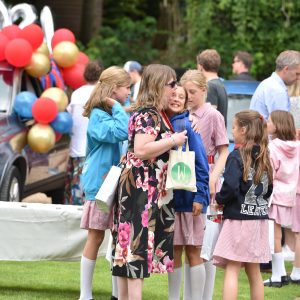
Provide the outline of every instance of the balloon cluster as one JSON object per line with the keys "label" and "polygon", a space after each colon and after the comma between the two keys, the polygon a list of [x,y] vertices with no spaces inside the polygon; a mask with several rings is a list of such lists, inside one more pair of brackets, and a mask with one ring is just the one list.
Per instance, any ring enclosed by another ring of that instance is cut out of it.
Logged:
{"label": "balloon cluster", "polygon": [[56,87],[52,87],[45,90],[38,99],[33,92],[25,91],[21,92],[16,96],[14,104],[14,109],[19,116],[23,118],[30,119],[32,118],[37,122],[29,129],[27,139],[29,146],[35,151],[41,153],[47,152],[53,148],[56,142],[61,138],[62,134],[70,133],[72,128],[73,123],[71,115],[67,112],[65,110],[68,103],[68,98],[66,94],[63,90]]}
{"label": "balloon cluster", "polygon": [[[63,88],[65,84],[52,84],[50,78],[57,76],[62,76],[64,83],[73,89],[77,89],[85,83],[83,76],[85,66],[89,60],[88,56],[79,50],[75,43],[75,36],[69,29],[62,28],[55,31],[51,40],[51,47],[54,52],[50,55],[48,47],[44,40],[44,34],[42,28],[36,24],[31,24],[21,29],[18,25],[13,24],[5,27],[0,31],[0,61],[6,60],[10,64],[16,67],[25,68],[26,72],[33,77],[41,78],[46,76],[45,83],[45,87],[56,86]],[[55,65],[59,66],[55,69]]]}

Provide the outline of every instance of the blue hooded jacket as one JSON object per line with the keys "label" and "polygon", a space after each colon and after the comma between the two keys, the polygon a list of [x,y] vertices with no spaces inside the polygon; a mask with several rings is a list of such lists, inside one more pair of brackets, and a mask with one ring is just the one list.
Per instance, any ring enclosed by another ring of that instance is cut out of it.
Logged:
{"label": "blue hooded jacket", "polygon": [[[170,120],[175,131],[180,132],[187,129],[187,134],[189,146],[190,151],[195,151],[195,168],[196,182],[197,192],[193,192],[182,190],[174,190],[175,210],[177,212],[192,212],[193,202],[198,202],[202,204],[203,208],[202,213],[206,213],[208,204],[210,200],[209,185],[209,169],[206,152],[199,134],[194,132],[191,126],[191,122],[189,120],[189,112],[184,112],[180,114],[173,116]],[[185,151],[185,144],[183,147],[183,151]]]}
{"label": "blue hooded jacket", "polygon": [[112,115],[98,108],[94,108],[91,113],[88,125],[87,134],[87,149],[86,156],[81,177],[81,181],[86,200],[94,200],[97,193],[112,165],[118,165],[121,154],[121,142],[128,139],[128,122],[129,118],[127,114],[119,103],[115,103],[112,108]]}

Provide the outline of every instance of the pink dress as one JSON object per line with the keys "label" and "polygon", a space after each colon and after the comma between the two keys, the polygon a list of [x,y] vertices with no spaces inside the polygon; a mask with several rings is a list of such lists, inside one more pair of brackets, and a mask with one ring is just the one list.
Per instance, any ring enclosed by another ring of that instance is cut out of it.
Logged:
{"label": "pink dress", "polygon": [[268,263],[271,259],[271,255],[268,238],[269,230],[268,220],[236,220],[226,219],[224,223],[215,248],[213,256],[213,263],[220,267],[225,267],[228,261],[228,260],[246,263]]}
{"label": "pink dress", "polygon": [[288,227],[291,227],[292,223],[292,209],[296,201],[296,195],[298,183],[299,165],[299,142],[295,141],[284,141],[277,138],[270,142],[269,146],[270,154],[270,158],[273,170],[273,192],[271,198],[270,197],[271,206],[269,210],[269,218],[274,220],[278,224]]}

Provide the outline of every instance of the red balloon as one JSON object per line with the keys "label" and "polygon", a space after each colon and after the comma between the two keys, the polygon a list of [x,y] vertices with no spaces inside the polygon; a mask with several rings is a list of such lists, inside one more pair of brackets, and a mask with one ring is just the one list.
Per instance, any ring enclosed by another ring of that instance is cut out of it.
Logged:
{"label": "red balloon", "polygon": [[85,65],[78,63],[73,66],[68,68],[64,68],[62,71],[63,76],[65,83],[73,89],[76,89],[87,83],[84,80],[83,74],[85,69]]}
{"label": "red balloon", "polygon": [[12,65],[16,67],[23,67],[30,63],[31,58],[33,51],[32,47],[30,43],[24,39],[20,38],[16,38],[18,39],[10,40],[5,49],[5,57],[8,62]]}
{"label": "red balloon", "polygon": [[32,114],[35,120],[40,123],[43,124],[47,124],[51,122],[56,118],[58,111],[57,105],[56,104],[52,99],[45,97],[41,97],[36,100],[32,106]]}
{"label": "red balloon", "polygon": [[10,40],[14,40],[12,39],[18,38],[21,31],[21,29],[16,25],[15,24],[7,26],[2,29],[2,33]]}
{"label": "red balloon", "polygon": [[62,138],[62,134],[58,132],[55,131],[55,140],[56,142],[60,140]]}
{"label": "red balloon", "polygon": [[0,34],[0,61],[5,60],[5,49],[9,41],[9,40],[1,31]]}
{"label": "red balloon", "polygon": [[62,28],[55,31],[53,36],[51,42],[52,49],[59,43],[63,41],[69,41],[73,43],[75,43],[75,39],[76,40],[74,35],[70,30],[65,28]]}
{"label": "red balloon", "polygon": [[76,63],[84,64],[85,65],[89,62],[89,58],[84,52],[80,52]]}
{"label": "red balloon", "polygon": [[33,50],[35,50],[42,44],[44,37],[43,31],[42,31],[41,27],[35,24],[30,24],[22,29],[19,35],[20,38],[23,38],[29,42],[32,46]]}

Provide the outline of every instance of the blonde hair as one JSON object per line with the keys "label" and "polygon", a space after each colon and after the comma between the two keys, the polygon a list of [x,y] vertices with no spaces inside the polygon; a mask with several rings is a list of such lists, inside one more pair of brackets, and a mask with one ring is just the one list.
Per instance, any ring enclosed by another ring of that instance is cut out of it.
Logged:
{"label": "blonde hair", "polygon": [[[252,110],[244,110],[235,114],[235,118],[239,128],[244,127],[246,128],[245,138],[245,142],[239,149],[243,163],[244,168],[243,173],[243,179],[245,183],[248,179],[249,171],[252,166],[255,170],[255,174],[253,180],[255,184],[258,184],[264,172],[266,172],[270,183],[273,181],[273,176],[272,167],[270,161],[268,147],[268,141],[267,124],[263,117],[256,111]],[[258,154],[253,163],[252,153],[252,149],[255,144],[261,146]]]}
{"label": "blonde hair", "polygon": [[279,110],[278,110],[271,112],[270,116],[272,121],[272,122],[276,128],[275,133],[273,133],[273,139],[276,138],[286,141],[296,140],[296,130],[293,116],[290,112]]}
{"label": "blonde hair", "polygon": [[85,105],[84,108],[83,116],[89,117],[93,108],[99,108],[111,114],[111,108],[107,105],[106,100],[107,97],[111,97],[115,87],[125,87],[130,85],[131,81],[129,74],[122,68],[117,66],[113,66],[106,69],[102,72],[96,85],[89,99]]}
{"label": "blonde hair", "polygon": [[188,82],[192,82],[193,83],[201,89],[203,90],[207,90],[207,81],[205,76],[202,71],[198,70],[187,70],[182,76],[180,80],[180,84],[183,85]]}
{"label": "blonde hair", "polygon": [[136,103],[132,105],[133,109],[145,108],[151,107],[155,107],[159,110],[163,109],[164,107],[163,99],[164,89],[167,83],[171,80],[176,78],[176,74],[174,70],[170,67],[166,65],[158,64],[149,64],[144,70],[141,77],[141,81]]}
{"label": "blonde hair", "polygon": [[288,87],[288,93],[290,97],[295,97],[300,96],[300,80],[296,80],[295,83],[289,86]]}

